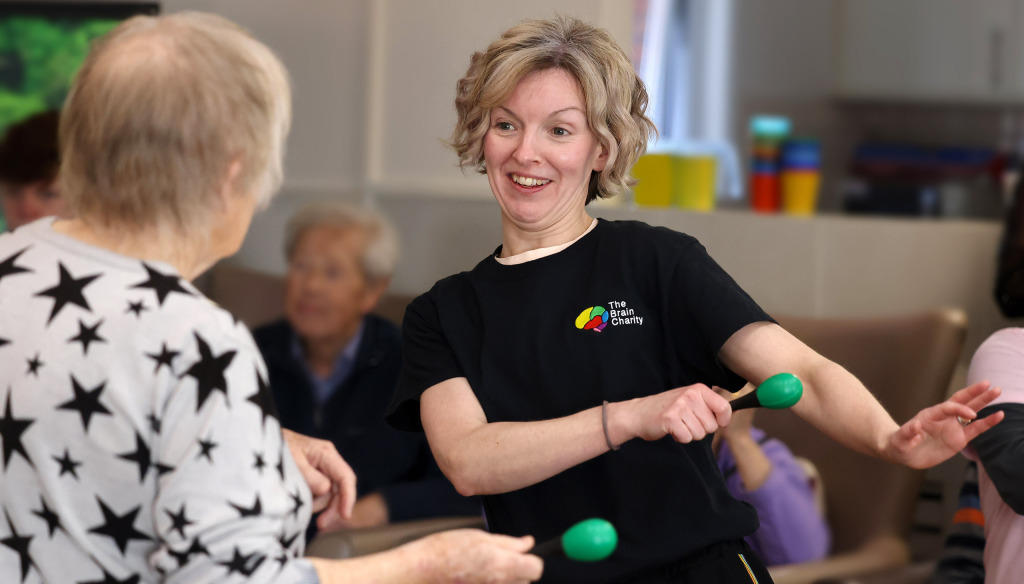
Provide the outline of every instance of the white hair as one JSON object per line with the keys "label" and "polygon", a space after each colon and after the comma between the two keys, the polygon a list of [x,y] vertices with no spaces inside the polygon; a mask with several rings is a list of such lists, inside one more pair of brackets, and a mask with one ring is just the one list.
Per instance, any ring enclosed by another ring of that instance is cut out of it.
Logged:
{"label": "white hair", "polygon": [[380,213],[370,208],[337,202],[325,202],[308,204],[299,209],[288,222],[285,235],[285,252],[287,258],[291,258],[299,241],[304,233],[313,228],[324,226],[340,230],[361,229],[366,237],[366,243],[360,263],[366,278],[373,283],[392,277],[398,258],[399,246],[397,233],[390,221]]}

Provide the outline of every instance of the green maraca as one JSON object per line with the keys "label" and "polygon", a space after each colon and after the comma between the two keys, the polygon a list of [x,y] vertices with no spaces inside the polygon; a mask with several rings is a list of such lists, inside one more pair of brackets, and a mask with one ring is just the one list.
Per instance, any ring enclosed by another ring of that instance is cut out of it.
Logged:
{"label": "green maraca", "polygon": [[803,390],[801,381],[795,376],[789,373],[780,373],[770,377],[757,387],[755,391],[731,402],[732,411],[755,407],[763,407],[771,409],[783,409],[791,407],[799,401],[802,396]]}
{"label": "green maraca", "polygon": [[544,558],[565,557],[572,560],[583,562],[597,562],[605,559],[613,553],[617,546],[618,540],[617,532],[613,525],[606,520],[598,518],[592,518],[577,523],[564,532],[561,537],[554,538],[535,546],[531,553]]}

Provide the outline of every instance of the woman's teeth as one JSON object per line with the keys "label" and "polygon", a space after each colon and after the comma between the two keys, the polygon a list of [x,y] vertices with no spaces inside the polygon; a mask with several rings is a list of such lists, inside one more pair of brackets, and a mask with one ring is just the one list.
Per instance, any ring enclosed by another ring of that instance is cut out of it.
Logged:
{"label": "woman's teeth", "polygon": [[540,186],[546,184],[550,182],[550,180],[542,179],[538,179],[527,177],[523,177],[512,173],[511,177],[514,182],[522,186],[529,187]]}

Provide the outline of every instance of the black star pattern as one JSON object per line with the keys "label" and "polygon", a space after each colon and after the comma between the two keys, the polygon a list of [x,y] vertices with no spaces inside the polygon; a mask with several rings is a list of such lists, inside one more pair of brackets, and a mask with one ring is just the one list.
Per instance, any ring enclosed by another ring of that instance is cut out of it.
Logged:
{"label": "black star pattern", "polygon": [[59,283],[55,286],[39,292],[34,295],[39,296],[48,296],[54,298],[54,305],[47,323],[51,323],[58,313],[69,303],[74,304],[91,312],[91,309],[83,294],[85,287],[101,275],[95,274],[75,279],[67,270],[63,263],[59,263]]}
{"label": "black star pattern", "polygon": [[150,288],[156,293],[159,305],[161,306],[170,293],[175,292],[191,296],[191,293],[181,286],[180,280],[178,276],[171,274],[163,274],[157,271],[147,264],[142,263],[148,274],[148,279],[131,287],[134,288]]}
{"label": "black star pattern", "polygon": [[16,531],[12,522],[5,508],[4,513],[11,535],[3,539],[0,539],[1,544],[13,550],[19,556],[21,571],[21,581],[24,582],[27,577],[29,570],[35,565],[29,553],[29,549],[33,536],[22,536]]}
{"label": "black star pattern", "polygon": [[291,537],[287,537],[286,533],[284,532],[279,536],[278,540],[282,547],[286,552],[290,550],[293,544],[298,538],[302,532],[295,532]]}
{"label": "black star pattern", "polygon": [[174,467],[162,464],[158,462],[153,464],[156,469],[158,477],[163,475],[174,470]]}
{"label": "black star pattern", "polygon": [[252,403],[261,410],[262,417],[262,421],[264,428],[267,417],[278,419],[277,413],[268,383],[267,383],[257,368],[256,373],[258,387],[257,392],[247,398],[247,401]]}
{"label": "black star pattern", "polygon": [[259,568],[266,558],[266,556],[256,552],[246,555],[242,555],[238,547],[235,546],[232,559],[227,562],[219,562],[217,563],[228,568],[228,575],[237,572],[244,576],[250,576]]}
{"label": "black star pattern", "polygon": [[172,521],[172,525],[171,529],[178,532],[181,538],[186,538],[185,528],[195,522],[188,519],[186,515],[185,506],[183,502],[177,514],[168,509],[163,510]]}
{"label": "black star pattern", "polygon": [[172,549],[169,549],[169,553],[176,559],[179,568],[187,564],[192,555],[200,554],[208,556],[210,555],[208,550],[200,541],[198,535],[193,541],[188,549],[181,552],[177,552]]}
{"label": "black star pattern", "polygon": [[284,459],[283,454],[283,449],[282,449],[278,463],[275,467],[279,474],[282,481],[286,480],[285,479]]}
{"label": "black star pattern", "polygon": [[128,300],[128,307],[125,312],[126,314],[130,312],[135,314],[137,318],[141,318],[141,313],[148,310],[143,301],[141,300],[134,302]]}
{"label": "black star pattern", "polygon": [[298,490],[295,492],[290,494],[294,504],[294,506],[290,513],[297,518],[300,510],[302,509],[303,503],[300,492]]}
{"label": "black star pattern", "polygon": [[147,416],[148,422],[149,420],[151,430],[156,434],[159,434],[161,431],[161,420],[156,417],[155,413],[154,413]]}
{"label": "black star pattern", "polygon": [[151,537],[135,529],[134,522],[141,509],[141,504],[123,515],[116,515],[97,495],[97,499],[104,518],[104,523],[88,530],[90,532],[109,537],[114,541],[122,555],[126,557],[126,550],[129,543],[133,540],[152,540]]}
{"label": "black star pattern", "polygon": [[91,390],[86,390],[80,385],[75,377],[71,375],[72,384],[75,397],[67,402],[59,405],[57,409],[72,410],[78,411],[81,417],[85,431],[88,432],[92,415],[96,414],[113,415],[106,407],[100,403],[100,396],[105,388],[105,381]]}
{"label": "black star pattern", "polygon": [[15,261],[29,248],[26,247],[6,259],[2,262],[0,262],[0,281],[2,281],[5,277],[24,272],[31,272],[31,270],[20,266],[16,266]]}
{"label": "black star pattern", "polygon": [[40,359],[38,351],[33,358],[27,360],[28,368],[26,372],[26,375],[32,374],[38,377],[38,370],[45,364]]}
{"label": "black star pattern", "polygon": [[229,505],[236,509],[240,514],[241,517],[259,516],[262,512],[262,505],[258,494],[257,493],[253,506],[249,508],[244,507],[244,506],[229,502]]}
{"label": "black star pattern", "polygon": [[8,339],[0,338],[0,347],[4,346],[5,345],[10,344],[10,342]]}
{"label": "black star pattern", "polygon": [[221,391],[227,400],[227,384],[224,373],[236,354],[234,349],[217,356],[214,356],[209,346],[196,331],[194,335],[197,341],[200,356],[200,360],[193,364],[181,377],[190,376],[197,380],[197,413],[214,390]]}
{"label": "black star pattern", "polygon": [[123,580],[118,579],[111,575],[105,568],[101,568],[103,572],[103,579],[101,580],[84,581],[76,584],[138,584],[140,580],[140,575],[134,574]]}
{"label": "black star pattern", "polygon": [[47,524],[49,532],[49,537],[52,538],[57,528],[58,529],[63,529],[58,515],[49,508],[44,498],[40,495],[42,509],[38,510],[32,510],[33,514],[43,519]]}
{"label": "black star pattern", "polygon": [[80,342],[83,348],[83,355],[87,355],[89,344],[93,342],[101,342],[105,343],[107,340],[98,335],[98,329],[103,323],[102,319],[90,327],[86,326],[83,320],[79,319],[79,334],[69,339],[67,343]]}
{"label": "black star pattern", "polygon": [[139,479],[140,483],[144,482],[146,476],[152,464],[150,449],[145,443],[141,435],[136,432],[136,447],[135,451],[116,455],[120,458],[136,463],[139,467]]}
{"label": "black star pattern", "polygon": [[201,450],[198,454],[197,458],[201,457],[205,457],[212,464],[212,450],[218,446],[218,444],[209,439],[205,440],[201,439],[197,441],[199,443]]}
{"label": "black star pattern", "polygon": [[70,456],[67,447],[65,449],[63,458],[55,456],[51,457],[60,464],[60,472],[58,476],[62,476],[67,473],[69,473],[78,481],[78,475],[75,469],[83,463],[73,460]]}
{"label": "black star pattern", "polygon": [[255,459],[253,467],[259,472],[262,477],[263,468],[264,469],[266,465],[263,454],[264,453],[254,452],[254,457]]}
{"label": "black star pattern", "polygon": [[35,420],[27,418],[15,418],[12,412],[11,398],[13,392],[9,388],[6,402],[4,418],[0,418],[0,439],[2,439],[3,465],[5,472],[14,453],[21,454],[30,465],[34,467],[21,439],[22,435]]}
{"label": "black star pattern", "polygon": [[171,373],[174,374],[173,361],[180,353],[179,351],[172,351],[168,349],[166,343],[163,343],[160,353],[146,353],[147,356],[156,361],[154,373],[158,372],[161,366],[167,366]]}

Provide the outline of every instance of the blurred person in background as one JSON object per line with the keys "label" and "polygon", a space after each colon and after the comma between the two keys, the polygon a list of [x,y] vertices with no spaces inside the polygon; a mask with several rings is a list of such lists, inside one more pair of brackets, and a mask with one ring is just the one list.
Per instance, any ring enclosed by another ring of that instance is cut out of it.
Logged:
{"label": "blurred person in background", "polygon": [[286,318],[255,330],[254,336],[268,368],[269,379],[283,427],[332,442],[358,476],[359,495],[347,527],[360,528],[434,517],[480,515],[479,501],[459,495],[437,467],[424,435],[397,431],[386,424],[383,418],[397,383],[401,365],[401,332],[393,323],[371,313],[387,289],[397,261],[398,239],[393,226],[380,214],[370,209],[339,203],[319,203],[303,207],[291,218],[286,233],[287,272],[284,305]]}
{"label": "blurred person in background", "polygon": [[42,217],[63,215],[64,207],[56,182],[60,161],[58,145],[59,112],[51,110],[33,115],[8,128],[0,145],[0,206],[2,210],[0,225],[6,225],[6,229],[12,230]]}

